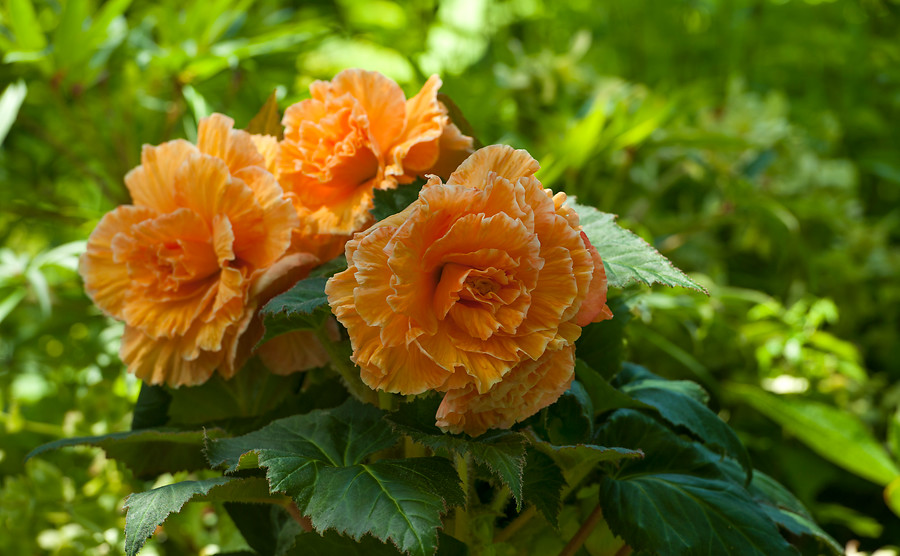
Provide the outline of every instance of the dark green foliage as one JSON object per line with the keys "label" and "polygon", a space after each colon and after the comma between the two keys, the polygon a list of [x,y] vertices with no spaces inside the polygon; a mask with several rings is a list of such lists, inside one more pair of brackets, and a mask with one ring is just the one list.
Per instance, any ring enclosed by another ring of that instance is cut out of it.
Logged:
{"label": "dark green foliage", "polygon": [[662,555],[739,553],[744,554],[797,554],[796,550],[778,534],[775,524],[740,484],[732,481],[717,467],[715,457],[695,443],[682,440],[653,419],[632,410],[620,410],[608,420],[599,434],[599,441],[627,445],[640,446],[647,456],[643,459],[625,463],[601,481],[600,501],[612,529],[635,548],[655,552]]}
{"label": "dark green foliage", "polygon": [[524,495],[527,502],[535,505],[554,527],[558,526],[558,518],[561,506],[561,490],[565,484],[565,480],[560,469],[551,457],[536,449],[528,449],[524,477]]}
{"label": "dark green foliage", "polygon": [[137,431],[117,433],[100,436],[63,439],[42,445],[28,454],[29,458],[40,455],[48,451],[65,447],[85,445],[103,448],[108,456],[125,464],[137,477],[150,478],[165,472],[201,470],[207,467],[203,452],[203,446],[205,438],[214,438],[222,436],[223,432],[219,429],[184,431],[172,429],[142,429]]}
{"label": "dark green foliage", "polygon": [[185,481],[130,495],[124,505],[128,510],[125,529],[125,551],[128,556],[135,556],[158,526],[162,524],[171,513],[177,512],[189,501],[199,498],[218,500],[262,502],[271,498],[264,482],[258,479],[245,479],[226,477],[220,477],[198,481]]}
{"label": "dark green foliage", "polygon": [[413,184],[409,185],[401,185],[394,189],[388,190],[376,190],[374,198],[374,207],[371,211],[373,218],[378,221],[400,212],[417,199],[420,188],[420,184]]}
{"label": "dark green foliage", "polygon": [[251,464],[247,456],[252,451],[259,466],[264,467],[272,490],[287,493],[294,499],[302,513],[309,516],[316,531],[323,532],[332,528],[355,539],[370,534],[384,541],[391,541],[406,553],[421,555],[431,555],[437,546],[437,530],[441,525],[440,516],[452,506],[465,504],[465,496],[459,485],[457,474],[448,460],[436,457],[378,461],[365,463],[367,457],[394,444],[396,440],[381,411],[353,400],[333,410],[321,410],[276,421],[260,430],[237,438],[215,441],[209,446],[208,455],[212,466],[225,466],[229,472]]}
{"label": "dark green foliage", "polygon": [[224,507],[245,540],[259,556],[283,556],[294,548],[296,536],[304,531],[299,523],[295,520],[285,508],[277,505],[268,505],[237,502],[225,502]]}
{"label": "dark green foliage", "polygon": [[418,442],[440,454],[466,456],[471,456],[476,462],[485,466],[508,487],[516,500],[517,508],[521,508],[523,497],[523,470],[525,463],[526,437],[521,433],[504,430],[492,430],[474,439],[465,434],[455,435],[444,433],[433,424],[440,398],[433,396],[419,398],[411,403],[403,404],[397,412],[388,418],[396,431],[410,436],[414,441]]}

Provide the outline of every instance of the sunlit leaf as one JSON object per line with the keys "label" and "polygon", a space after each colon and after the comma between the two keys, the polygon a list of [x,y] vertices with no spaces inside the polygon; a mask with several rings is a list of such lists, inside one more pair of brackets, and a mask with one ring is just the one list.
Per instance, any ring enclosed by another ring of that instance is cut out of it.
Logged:
{"label": "sunlit leaf", "polygon": [[594,208],[570,202],[569,205],[578,213],[583,230],[603,260],[609,286],[619,288],[638,282],[648,285],[661,284],[672,287],[682,287],[706,293],[705,289],[692,280],[655,249],[638,236],[616,224],[614,215],[601,212]]}
{"label": "sunlit leaf", "polygon": [[27,87],[24,81],[20,80],[18,82],[8,85],[0,98],[0,144],[1,146],[9,131],[16,119],[20,108],[27,94]]}
{"label": "sunlit leaf", "polygon": [[858,417],[835,407],[807,399],[782,397],[768,393],[755,386],[739,384],[729,384],[726,389],[764,415],[780,424],[784,429],[823,457],[841,467],[875,483],[884,486],[896,479],[900,473],[897,465],[882,446]]}

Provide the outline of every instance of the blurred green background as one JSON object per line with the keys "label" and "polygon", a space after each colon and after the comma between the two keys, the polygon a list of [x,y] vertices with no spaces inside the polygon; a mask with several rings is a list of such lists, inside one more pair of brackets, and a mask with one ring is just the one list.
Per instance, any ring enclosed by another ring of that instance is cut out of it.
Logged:
{"label": "blurred green background", "polygon": [[[244,126],[274,89],[282,107],[303,98],[312,79],[328,79],[345,66],[380,70],[412,93],[434,72],[485,143],[506,143],[528,150],[542,162],[542,181],[612,213],[709,288],[711,296],[663,289],[625,291],[614,304],[627,326],[629,358],[671,377],[698,380],[712,393],[714,406],[749,446],[755,465],[785,483],[839,542],[870,551],[900,543],[900,367],[895,351],[900,343],[900,6],[897,0],[572,0],[443,0],[396,3],[388,0],[284,1],[3,0],[0,17],[0,554],[119,554],[123,545],[121,501],[130,492],[147,488],[95,448],[65,450],[23,463],[26,452],[59,437],[127,430],[139,385],[123,371],[116,354],[120,327],[103,317],[84,295],[74,268],[84,241],[102,214],[129,199],[121,178],[139,162],[140,145],[195,135],[197,118],[218,110]],[[212,554],[245,546],[224,513],[198,503],[169,521],[144,551],[148,554]]]}

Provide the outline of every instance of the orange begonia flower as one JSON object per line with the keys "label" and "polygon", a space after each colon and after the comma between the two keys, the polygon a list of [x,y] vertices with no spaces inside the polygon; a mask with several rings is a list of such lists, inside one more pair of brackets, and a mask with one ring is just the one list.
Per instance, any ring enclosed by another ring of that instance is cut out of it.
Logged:
{"label": "orange begonia flower", "polygon": [[216,369],[227,378],[236,372],[263,331],[255,312],[267,299],[291,286],[320,260],[310,253],[288,252],[292,234],[299,224],[297,213],[272,174],[265,169],[265,160],[246,132],[234,130],[232,119],[216,114],[200,121],[197,146],[180,139],[157,146],[144,145],[140,164],[124,178],[134,205],[122,206],[105,215],[91,235],[79,268],[88,294],[103,311],[126,324],[120,355],[132,373],[151,384],[196,385],[206,381]]}
{"label": "orange begonia flower", "polygon": [[362,380],[372,388],[403,394],[418,394],[432,389],[447,392],[439,412],[438,425],[449,431],[479,434],[490,427],[507,427],[555,401],[573,379],[573,347],[583,325],[613,316],[606,305],[606,277],[601,259],[579,227],[577,214],[565,204],[565,193],[554,195],[533,176],[539,165],[527,152],[497,145],[476,151],[444,183],[433,175],[411,206],[357,234],[346,245],[348,268],[328,281],[326,291],[333,312],[350,334],[354,360],[360,367]]}
{"label": "orange begonia flower", "polygon": [[[446,107],[436,99],[441,80],[436,76],[430,77],[419,93],[407,100],[397,83],[376,72],[351,69],[340,72],[331,82],[317,81],[310,86],[311,98],[292,105],[285,111],[283,122],[285,130],[279,153],[266,155],[277,167],[276,174],[285,191],[293,196],[301,217],[309,210],[318,233],[349,234],[364,227],[369,221],[374,189],[390,189],[426,173],[448,174],[472,151],[472,138],[465,136],[449,120]],[[271,141],[260,137],[258,144],[269,148]]]}

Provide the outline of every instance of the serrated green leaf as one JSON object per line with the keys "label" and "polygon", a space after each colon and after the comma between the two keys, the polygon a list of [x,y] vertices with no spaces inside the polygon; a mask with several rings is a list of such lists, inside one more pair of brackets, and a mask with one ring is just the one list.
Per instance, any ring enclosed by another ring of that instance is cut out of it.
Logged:
{"label": "serrated green leaf", "polygon": [[348,265],[345,255],[342,254],[329,261],[328,261],[317,267],[311,270],[308,277],[320,277],[329,278],[333,276],[333,275],[346,269]]}
{"label": "serrated green leaf", "polygon": [[714,413],[693,397],[685,393],[682,388],[668,388],[665,380],[657,378],[640,380],[623,385],[622,391],[634,399],[644,403],[653,408],[667,421],[673,425],[686,428],[692,435],[706,445],[718,448],[741,464],[749,481],[752,474],[752,464],[748,453],[734,431]]}
{"label": "serrated green leaf", "polygon": [[262,556],[283,556],[291,551],[295,544],[296,538],[305,531],[283,506],[269,504],[265,505],[246,503],[232,503],[224,503],[225,509],[247,543],[257,553]]}
{"label": "serrated green leaf", "polygon": [[[389,543],[382,543],[370,536],[364,536],[358,541],[330,530],[321,535],[310,533],[298,537],[296,547],[286,555],[289,556],[397,556],[402,554],[395,546]],[[469,554],[468,548],[464,543],[440,531],[439,533],[438,549],[434,556],[465,556]]]}
{"label": "serrated green leaf", "polygon": [[573,486],[603,462],[615,463],[629,459],[641,459],[644,455],[640,449],[629,449],[616,446],[610,447],[593,444],[583,444],[563,446],[557,446],[535,438],[534,445],[535,449],[551,457],[562,471],[567,483]]}
{"label": "serrated green leaf", "polygon": [[205,431],[183,431],[171,429],[141,429],[143,430],[116,433],[98,436],[61,439],[38,447],[28,454],[27,459],[49,451],[65,447],[84,445],[102,448],[110,458],[122,461],[138,478],[153,477],[165,472],[190,471],[207,468],[206,461],[202,452],[205,437],[215,438],[223,435],[222,429],[209,429]]}
{"label": "serrated green leaf", "polygon": [[379,221],[402,211],[418,198],[421,182],[408,185],[400,185],[394,189],[386,190],[375,189],[374,193],[373,206],[371,212],[375,220]]}
{"label": "serrated green leaf", "polygon": [[311,315],[317,308],[327,305],[327,297],[325,293],[326,277],[316,276],[299,281],[296,285],[286,292],[270,300],[260,312],[265,315],[283,314],[289,317],[304,316]]}
{"label": "serrated green leaf", "polygon": [[262,107],[255,116],[251,119],[246,128],[247,133],[273,136],[280,140],[283,139],[284,128],[281,123],[281,116],[278,105],[277,94],[274,89]]}
{"label": "serrated green leaf", "polygon": [[211,423],[219,423],[231,430],[230,423],[260,416],[272,411],[289,396],[297,391],[304,375],[296,373],[285,376],[276,375],[266,370],[256,358],[250,360],[243,370],[232,378],[226,380],[217,374],[202,385],[194,387],[184,387],[170,390],[171,400],[168,410],[171,425],[195,425]]}
{"label": "serrated green leaf", "polygon": [[568,390],[554,403],[543,412],[544,423],[543,427],[550,442],[555,445],[571,445],[590,441],[593,434],[594,411],[591,399],[584,387],[579,381],[574,380]]}
{"label": "serrated green leaf", "polygon": [[551,457],[535,449],[528,449],[524,474],[524,496],[526,501],[534,505],[545,517],[551,525],[558,528],[558,518],[562,505],[561,492],[566,482],[560,469]]}
{"label": "serrated green leaf", "polygon": [[787,431],[827,460],[864,478],[883,486],[888,484],[900,475],[900,469],[862,421],[855,416],[829,405],[809,400],[776,396],[752,385],[728,384],[725,389],[780,425]]}
{"label": "serrated green leaf", "polygon": [[612,382],[614,386],[625,392],[635,388],[653,387],[666,389],[686,395],[704,405],[708,404],[710,399],[709,395],[701,385],[689,380],[672,380],[663,378],[634,363],[624,363],[621,371]]}
{"label": "serrated green leaf", "polygon": [[485,466],[509,488],[517,503],[517,508],[521,508],[523,497],[523,469],[527,439],[522,433],[506,430],[491,430],[480,436],[473,438],[466,435],[455,435],[443,432],[434,424],[435,414],[441,398],[436,396],[418,398],[400,407],[399,411],[389,416],[389,420],[397,431],[430,448],[439,454],[456,454],[462,456],[471,455],[475,462]]}
{"label": "serrated green leaf", "polygon": [[632,315],[627,305],[620,299],[614,299],[607,303],[613,314],[612,319],[590,324],[582,329],[582,333],[576,343],[576,352],[579,358],[583,360],[605,379],[609,380],[621,370],[625,349],[625,336],[624,331],[626,324],[631,320]]}
{"label": "serrated green leaf", "polygon": [[288,291],[275,297],[266,304],[260,312],[264,320],[265,333],[258,343],[260,345],[273,338],[282,334],[298,330],[315,330],[322,326],[325,321],[330,315],[325,288],[328,277],[324,276],[312,276],[300,281]]}
{"label": "serrated green leaf", "polygon": [[127,510],[125,530],[125,551],[127,556],[135,556],[158,526],[162,524],[171,513],[177,512],[188,502],[194,500],[245,500],[249,497],[256,499],[261,488],[264,493],[268,494],[264,481],[254,478],[219,477],[198,481],[185,481],[164,486],[144,492],[131,494],[125,501],[124,506]]}
{"label": "serrated green leaf", "polygon": [[650,409],[650,406],[636,400],[612,386],[606,379],[581,360],[577,358],[575,366],[576,377],[584,386],[587,393],[591,399],[595,416],[600,415],[609,411],[622,408]]}
{"label": "serrated green leaf", "polygon": [[380,410],[350,399],[342,406],[278,420],[260,430],[240,437],[215,441],[207,449],[212,466],[226,466],[230,472],[247,463],[247,453],[256,454],[259,466],[264,467],[272,490],[284,492],[293,497],[302,513],[309,516],[317,532],[333,529],[357,539],[366,534],[395,543],[402,551],[417,555],[432,555],[437,545],[437,530],[441,525],[441,514],[451,506],[465,504],[465,498],[452,464],[444,458],[434,457],[364,463],[368,455],[394,445],[397,439]]}
{"label": "serrated green leaf", "polygon": [[647,285],[660,284],[672,287],[683,287],[709,294],[706,290],[692,280],[655,249],[638,236],[616,224],[614,215],[601,212],[592,207],[580,205],[571,201],[567,203],[578,213],[583,230],[600,255],[604,263],[608,283],[610,287],[622,288],[632,283],[639,282]]}
{"label": "serrated green leaf", "polygon": [[717,556],[723,554],[737,554],[752,556],[794,555],[799,553],[781,537],[775,525],[742,488],[728,481],[675,473],[658,473],[602,479],[600,497],[605,516],[613,532],[625,539],[630,546],[666,556]]}
{"label": "serrated green leaf", "polygon": [[132,425],[132,430],[144,429],[165,426],[169,419],[168,414],[168,410],[171,399],[171,395],[165,387],[146,383],[142,383],[140,392],[133,412]]}
{"label": "serrated green leaf", "polygon": [[385,541],[392,541],[403,551],[414,555],[431,556],[437,547],[437,530],[443,525],[439,516],[451,507],[464,505],[466,499],[451,461],[437,457],[427,457],[398,460],[381,460],[374,463],[347,467],[324,468],[320,472],[315,490],[306,509],[316,530],[321,532],[332,528],[357,540],[368,533]]}
{"label": "serrated green leaf", "polygon": [[843,548],[815,522],[813,518],[800,501],[770,476],[756,470],[753,475],[753,479],[749,487],[750,494],[760,504],[768,516],[779,526],[793,535],[810,537],[816,542],[818,550],[828,552],[834,556],[838,556],[844,553]]}
{"label": "serrated green leaf", "polygon": [[684,439],[650,416],[629,408],[614,412],[598,433],[598,441],[640,448],[646,453],[644,460],[627,460],[600,480],[600,499],[605,517],[613,532],[624,539],[636,550],[643,550],[663,556],[674,555],[714,555],[723,554],[776,555],[797,553],[780,535],[775,524],[752,498],[747,490],[719,465],[722,460],[698,444]]}

